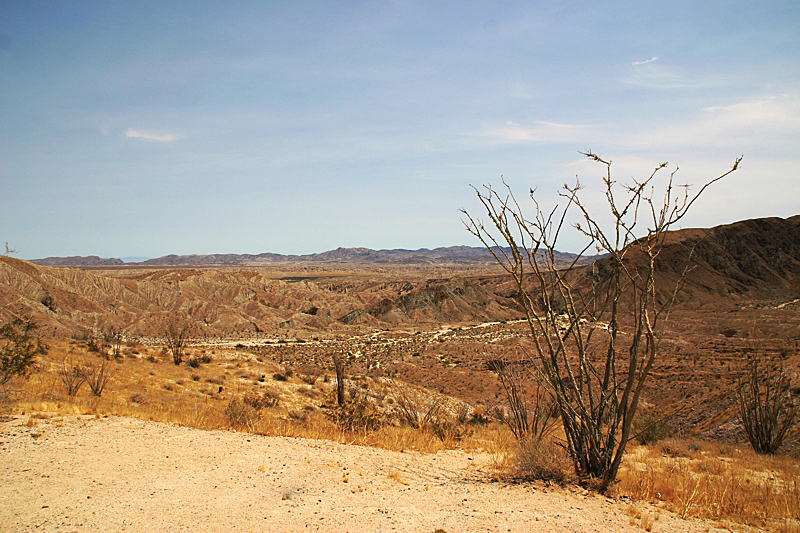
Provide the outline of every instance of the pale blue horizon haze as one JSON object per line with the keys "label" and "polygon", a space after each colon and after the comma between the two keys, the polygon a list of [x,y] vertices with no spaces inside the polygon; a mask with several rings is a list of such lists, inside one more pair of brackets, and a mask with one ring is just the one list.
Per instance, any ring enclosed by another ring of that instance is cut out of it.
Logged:
{"label": "pale blue horizon haze", "polygon": [[[793,1],[741,2],[333,2],[1,1],[0,12],[0,237],[24,259],[79,255],[159,257],[168,254],[239,253],[307,254],[345,246],[388,249],[480,244],[465,230],[459,208],[481,217],[481,208],[470,185],[501,185],[501,175],[521,197],[532,187],[550,207],[561,184],[582,180],[590,207],[601,208],[599,189],[603,169],[577,153],[587,149],[611,160],[618,181],[646,177],[658,163],[668,160],[678,182],[697,186],[729,169],[737,157],[744,156],[740,169],[705,192],[681,226],[706,227],[759,217],[800,214],[800,3]],[[568,237],[558,248],[575,252],[581,241]]]}

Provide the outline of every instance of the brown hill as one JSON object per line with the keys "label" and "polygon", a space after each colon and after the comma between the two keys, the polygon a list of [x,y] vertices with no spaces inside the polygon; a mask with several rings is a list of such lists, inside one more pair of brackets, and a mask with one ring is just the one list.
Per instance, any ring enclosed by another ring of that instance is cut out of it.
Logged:
{"label": "brown hill", "polygon": [[[662,291],[671,291],[679,278],[687,268],[686,283],[678,299],[682,306],[692,308],[722,308],[737,307],[745,303],[777,304],[800,298],[800,214],[786,219],[776,217],[747,220],[708,229],[685,229],[669,233],[656,261]],[[597,262],[595,270],[601,272],[609,270],[610,260],[604,259]],[[626,260],[635,267],[642,258],[629,253]]]}
{"label": "brown hill", "polygon": [[[355,276],[344,280],[334,277],[318,276],[275,279],[256,269],[193,269],[187,268],[132,271],[122,278],[84,269],[45,266],[7,257],[0,257],[0,319],[7,320],[12,314],[33,316],[48,335],[74,335],[89,330],[119,329],[128,335],[160,335],[170,317],[188,317],[196,335],[225,336],[262,333],[289,335],[300,330],[312,331],[368,323],[427,322],[503,318],[517,315],[512,302],[499,298],[465,280],[428,284],[425,279],[415,278],[410,281]],[[397,297],[398,311],[382,313],[373,309],[376,304],[386,307]],[[421,293],[414,290],[422,284]]]}
{"label": "brown hill", "polygon": [[369,309],[368,313],[382,321],[391,323],[440,322],[490,321],[522,317],[523,313],[516,301],[498,296],[481,287],[474,282],[461,278],[455,278],[450,280],[431,280],[424,286],[400,297],[395,300],[385,299]]}
{"label": "brown hill", "polygon": [[790,300],[800,297],[800,214],[786,219],[776,217],[747,220],[706,230],[682,230],[672,235],[660,258],[664,267],[685,263],[690,251],[694,246],[693,260],[698,266],[689,274],[689,290],[695,295],[707,294],[720,296],[734,300]]}
{"label": "brown hill", "polygon": [[[75,334],[84,330],[114,327],[132,335],[156,335],[170,315],[189,316],[198,335],[226,336],[269,332],[314,331],[358,325],[381,327],[391,324],[432,323],[498,320],[519,317],[516,295],[506,276],[445,279],[440,272],[434,280],[425,279],[425,270],[388,270],[376,266],[366,274],[333,275],[315,270],[313,276],[273,278],[263,269],[228,268],[220,269],[171,268],[119,272],[113,275],[76,268],[51,267],[0,256],[0,319],[7,320],[12,313],[33,315],[49,334]],[[743,221],[706,230],[686,229],[670,234],[657,262],[663,282],[668,287],[689,263],[695,265],[688,277],[681,303],[686,308],[726,309],[756,302],[772,305],[800,298],[800,215],[786,219],[770,218]],[[326,261],[345,261],[386,253],[362,249],[340,249],[323,255]],[[475,250],[463,246],[456,251],[466,257]],[[599,260],[593,270],[603,272],[606,260]],[[575,272],[579,277],[588,275],[588,268]],[[397,250],[397,257],[412,257]]]}

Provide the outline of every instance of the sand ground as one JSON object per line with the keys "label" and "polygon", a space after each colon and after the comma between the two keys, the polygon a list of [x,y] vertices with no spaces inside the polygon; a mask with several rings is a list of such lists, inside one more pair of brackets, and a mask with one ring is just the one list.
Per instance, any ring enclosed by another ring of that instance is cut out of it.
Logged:
{"label": "sand ground", "polygon": [[[135,419],[70,415],[31,420],[27,415],[12,415],[0,422],[0,532],[309,532],[430,532],[441,529],[447,532],[642,532],[626,511],[631,502],[617,501],[576,489],[528,484],[506,484],[491,481],[492,459],[489,455],[452,451],[429,454],[398,452],[306,439],[259,436],[228,431],[206,431]],[[638,504],[653,515],[659,513],[653,532],[690,532],[717,531],[711,523],[681,520],[670,513]]]}

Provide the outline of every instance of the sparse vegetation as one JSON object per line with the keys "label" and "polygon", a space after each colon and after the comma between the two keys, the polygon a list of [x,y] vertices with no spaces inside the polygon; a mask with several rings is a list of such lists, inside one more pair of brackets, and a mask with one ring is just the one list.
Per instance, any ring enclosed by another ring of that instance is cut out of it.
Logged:
{"label": "sparse vegetation", "polygon": [[732,522],[771,530],[792,532],[797,531],[796,517],[800,515],[800,473],[797,462],[790,459],[756,455],[750,451],[735,450],[723,455],[718,446],[711,444],[697,446],[691,442],[683,443],[673,440],[666,449],[672,453],[665,455],[663,446],[638,448],[621,473],[619,484],[613,487],[614,494],[628,496],[640,501],[661,505],[685,518],[693,517]]}
{"label": "sparse vegetation", "polygon": [[[503,418],[517,439],[541,440],[550,433],[558,421],[557,417],[558,411],[553,395],[546,387],[544,379],[536,367],[532,368],[524,362],[507,362],[503,360],[492,360],[487,363],[488,368],[496,374],[501,383],[507,399],[510,415]],[[529,407],[528,402],[531,397],[533,405]]]}

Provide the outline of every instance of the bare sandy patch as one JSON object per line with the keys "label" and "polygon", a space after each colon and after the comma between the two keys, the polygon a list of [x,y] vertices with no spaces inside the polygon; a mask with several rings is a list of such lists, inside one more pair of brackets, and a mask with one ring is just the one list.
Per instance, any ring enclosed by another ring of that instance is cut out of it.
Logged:
{"label": "bare sandy patch", "polygon": [[[0,422],[0,453],[3,465],[0,484],[0,529],[4,531],[84,532],[93,531],[153,532],[192,531],[298,532],[303,531],[349,532],[402,531],[481,531],[572,532],[643,531],[626,511],[630,504],[567,488],[491,482],[492,458],[487,454],[446,451],[435,454],[390,451],[317,440],[262,436],[226,431],[207,431],[121,417],[98,418],[84,414],[35,418],[17,415]],[[709,523],[681,520],[668,513],[651,509],[659,517],[652,530],[666,532],[715,531]]]}

